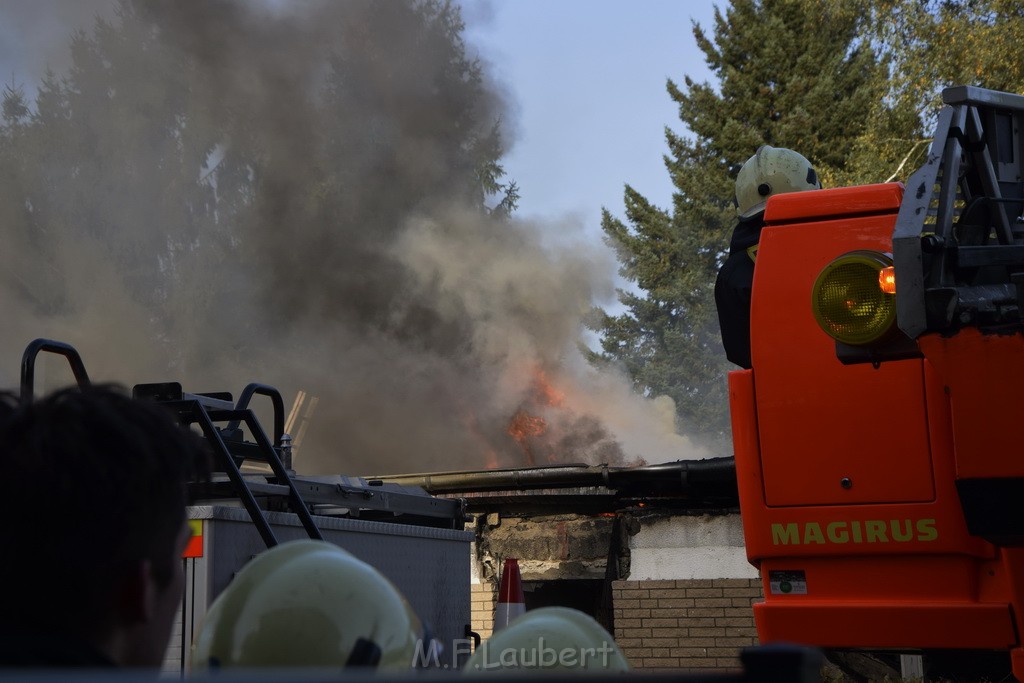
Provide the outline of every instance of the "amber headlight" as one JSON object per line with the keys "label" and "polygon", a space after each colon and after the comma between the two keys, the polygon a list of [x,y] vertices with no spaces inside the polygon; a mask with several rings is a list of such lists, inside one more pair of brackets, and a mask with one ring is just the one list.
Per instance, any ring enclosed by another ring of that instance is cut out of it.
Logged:
{"label": "amber headlight", "polygon": [[830,336],[842,343],[858,346],[870,344],[884,338],[894,330],[896,317],[895,286],[892,276],[892,257],[879,252],[857,251],[842,255],[826,266],[816,279],[812,292],[812,308],[819,326]]}

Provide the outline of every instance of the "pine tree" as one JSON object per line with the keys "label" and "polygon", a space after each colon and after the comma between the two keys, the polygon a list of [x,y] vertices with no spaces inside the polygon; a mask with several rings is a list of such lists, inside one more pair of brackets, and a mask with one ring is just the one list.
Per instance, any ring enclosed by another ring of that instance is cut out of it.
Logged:
{"label": "pine tree", "polygon": [[643,393],[673,397],[684,427],[725,449],[729,427],[725,373],[731,368],[723,357],[713,296],[714,279],[725,255],[735,219],[733,183],[734,171],[762,144],[796,149],[812,162],[827,185],[854,173],[846,158],[867,129],[870,116],[882,120],[889,114],[878,109],[886,91],[885,66],[864,36],[870,16],[867,7],[848,3],[829,4],[814,0],[735,0],[724,13],[717,9],[711,35],[695,23],[692,31],[718,84],[698,83],[686,76],[681,87],[669,80],[667,93],[679,105],[680,119],[693,135],[685,136],[666,129],[669,152],[665,162],[675,187],[672,207],[656,207],[627,185],[625,192],[625,223],[606,211],[601,222],[608,242],[617,250],[622,275],[639,290],[619,293],[625,312],[614,316],[599,310],[593,325],[601,334],[602,353],[593,355],[595,362],[621,363]]}

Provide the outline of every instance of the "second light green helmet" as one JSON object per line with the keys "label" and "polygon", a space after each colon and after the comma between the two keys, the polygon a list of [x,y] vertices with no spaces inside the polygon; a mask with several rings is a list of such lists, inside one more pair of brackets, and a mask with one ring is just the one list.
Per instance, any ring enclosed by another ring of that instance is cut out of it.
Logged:
{"label": "second light green helmet", "polygon": [[244,566],[209,609],[193,645],[191,660],[193,670],[225,668],[294,667],[342,668],[348,666],[369,666],[394,670],[410,670],[423,634],[422,625],[398,590],[374,568],[335,545],[323,541],[303,540],[286,542],[263,552]]}
{"label": "second light green helmet", "polygon": [[629,664],[609,633],[594,619],[581,611],[565,607],[544,607],[531,610],[516,618],[481,644],[463,668],[465,674],[559,671],[625,672],[630,670]]}
{"label": "second light green helmet", "polygon": [[737,177],[735,186],[737,210],[741,218],[749,218],[764,210],[767,200],[771,196],[792,192],[820,189],[821,185],[815,170],[809,161],[800,154],[792,150],[764,145],[742,165]]}

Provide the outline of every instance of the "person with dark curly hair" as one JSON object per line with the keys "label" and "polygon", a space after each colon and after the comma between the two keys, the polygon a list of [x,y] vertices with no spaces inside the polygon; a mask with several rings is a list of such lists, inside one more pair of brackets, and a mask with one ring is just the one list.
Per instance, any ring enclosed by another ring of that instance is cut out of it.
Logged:
{"label": "person with dark curly hair", "polygon": [[175,616],[183,600],[183,566],[181,555],[190,535],[186,517],[187,483],[209,474],[205,441],[184,427],[160,404],[132,399],[116,386],[94,386],[62,390],[36,401],[21,403],[12,394],[0,398],[0,468],[6,483],[0,500],[3,546],[0,581],[6,592],[0,604],[0,668],[45,667],[156,667],[161,664]]}

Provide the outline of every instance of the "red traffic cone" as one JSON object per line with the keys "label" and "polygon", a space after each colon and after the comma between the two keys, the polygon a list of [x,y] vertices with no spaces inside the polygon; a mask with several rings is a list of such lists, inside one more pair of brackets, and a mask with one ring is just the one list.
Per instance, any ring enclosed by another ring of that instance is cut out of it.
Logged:
{"label": "red traffic cone", "polygon": [[525,613],[525,602],[520,572],[517,558],[506,558],[504,564],[500,580],[500,587],[494,622],[493,631],[498,631],[515,618]]}

